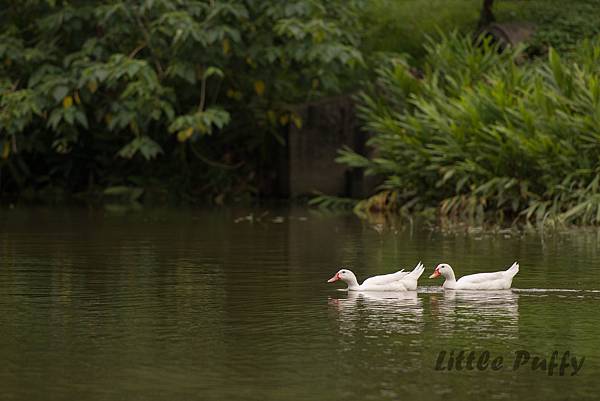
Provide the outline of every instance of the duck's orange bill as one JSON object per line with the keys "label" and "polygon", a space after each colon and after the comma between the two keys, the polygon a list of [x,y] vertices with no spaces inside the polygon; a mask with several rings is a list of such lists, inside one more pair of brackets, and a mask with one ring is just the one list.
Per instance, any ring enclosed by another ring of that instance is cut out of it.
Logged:
{"label": "duck's orange bill", "polygon": [[329,283],[331,283],[339,280],[340,278],[337,272],[333,277],[326,281]]}
{"label": "duck's orange bill", "polygon": [[429,276],[430,279],[439,277],[441,274],[438,269],[436,269],[433,274]]}

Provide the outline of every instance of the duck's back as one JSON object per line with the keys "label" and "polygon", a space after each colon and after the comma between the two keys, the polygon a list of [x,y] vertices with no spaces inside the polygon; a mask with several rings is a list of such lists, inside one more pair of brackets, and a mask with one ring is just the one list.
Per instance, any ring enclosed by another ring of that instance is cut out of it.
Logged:
{"label": "duck's back", "polygon": [[382,275],[374,276],[369,278],[364,281],[362,285],[383,285],[395,282],[396,281],[401,280],[410,273],[409,272],[405,272],[403,268],[402,270],[393,273]]}
{"label": "duck's back", "polygon": [[405,284],[402,280],[397,280],[390,282],[379,284],[367,283],[367,279],[359,288],[360,291],[378,291],[376,292],[385,291],[407,291],[409,290]]}
{"label": "duck's back", "polygon": [[465,276],[457,280],[455,288],[458,289],[483,289],[496,290],[509,289],[512,283],[512,279],[515,275],[514,270],[508,269],[510,270],[497,272],[483,273],[479,273]]}

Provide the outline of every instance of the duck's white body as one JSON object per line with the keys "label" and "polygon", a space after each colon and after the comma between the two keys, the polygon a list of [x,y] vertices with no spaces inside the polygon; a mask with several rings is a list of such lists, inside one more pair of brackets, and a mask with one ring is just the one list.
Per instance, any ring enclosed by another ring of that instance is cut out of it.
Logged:
{"label": "duck's white body", "polygon": [[511,288],[513,278],[519,271],[519,264],[515,261],[507,270],[489,273],[481,273],[464,276],[457,280],[455,278],[454,272],[451,266],[447,264],[441,264],[437,266],[434,272],[430,277],[431,278],[442,276],[445,278],[443,288],[451,290],[503,290]]}
{"label": "duck's white body", "polygon": [[328,282],[333,282],[341,280],[348,284],[348,291],[416,291],[418,279],[422,274],[424,270],[423,264],[420,261],[415,268],[410,272],[406,272],[403,270],[389,274],[376,276],[366,279],[363,283],[359,285],[356,276],[350,270],[344,269],[339,270]]}

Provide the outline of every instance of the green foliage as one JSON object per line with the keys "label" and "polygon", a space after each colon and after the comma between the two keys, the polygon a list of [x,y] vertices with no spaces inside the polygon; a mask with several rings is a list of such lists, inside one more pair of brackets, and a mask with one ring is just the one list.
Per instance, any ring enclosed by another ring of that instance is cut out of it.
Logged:
{"label": "green foliage", "polygon": [[357,205],[358,201],[354,199],[331,196],[323,194],[319,194],[309,200],[308,203],[311,206],[316,207],[320,209],[327,210],[345,210],[352,209]]}
{"label": "green foliage", "polygon": [[481,49],[473,46],[473,40],[453,34],[427,46],[426,64],[423,77],[416,76],[404,58],[391,58],[378,71],[378,79],[370,90],[362,94],[360,112],[368,130],[373,133],[370,144],[375,150],[373,158],[365,158],[347,149],[342,151],[338,160],[351,166],[366,168],[367,173],[383,175],[387,198],[391,192],[397,199],[384,204],[397,208],[407,207],[414,211],[437,205],[442,216],[491,218],[495,220],[514,219],[530,222],[562,221],[583,224],[600,224],[600,70],[597,66],[600,43],[583,42],[573,59],[564,59],[551,49],[546,62],[522,64],[522,49],[512,49],[503,53],[485,43]]}
{"label": "green foliage", "polygon": [[362,62],[357,33],[357,17],[363,2],[300,0],[286,2],[258,0],[144,0],[138,1],[31,0],[11,3],[0,10],[0,179],[2,192],[16,192],[28,189],[40,190],[47,186],[64,187],[74,192],[112,186],[144,185],[161,180],[169,183],[169,189],[197,197],[222,195],[226,193],[246,193],[254,187],[261,168],[267,169],[282,129],[291,122],[301,123],[290,107],[294,102],[341,91]]}

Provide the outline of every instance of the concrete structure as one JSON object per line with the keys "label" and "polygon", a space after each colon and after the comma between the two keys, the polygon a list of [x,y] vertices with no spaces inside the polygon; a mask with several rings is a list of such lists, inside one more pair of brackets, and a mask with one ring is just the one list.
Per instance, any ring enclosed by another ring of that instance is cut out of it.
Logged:
{"label": "concrete structure", "polygon": [[287,171],[281,186],[284,193],[291,197],[295,197],[312,194],[319,192],[329,195],[360,197],[365,196],[368,189],[362,173],[335,162],[339,149],[346,145],[364,155],[367,134],[361,131],[355,113],[353,101],[348,97],[336,97],[321,100],[299,106],[296,112],[302,119],[302,125],[299,129],[292,123],[288,133],[287,157],[284,161],[283,171]]}

